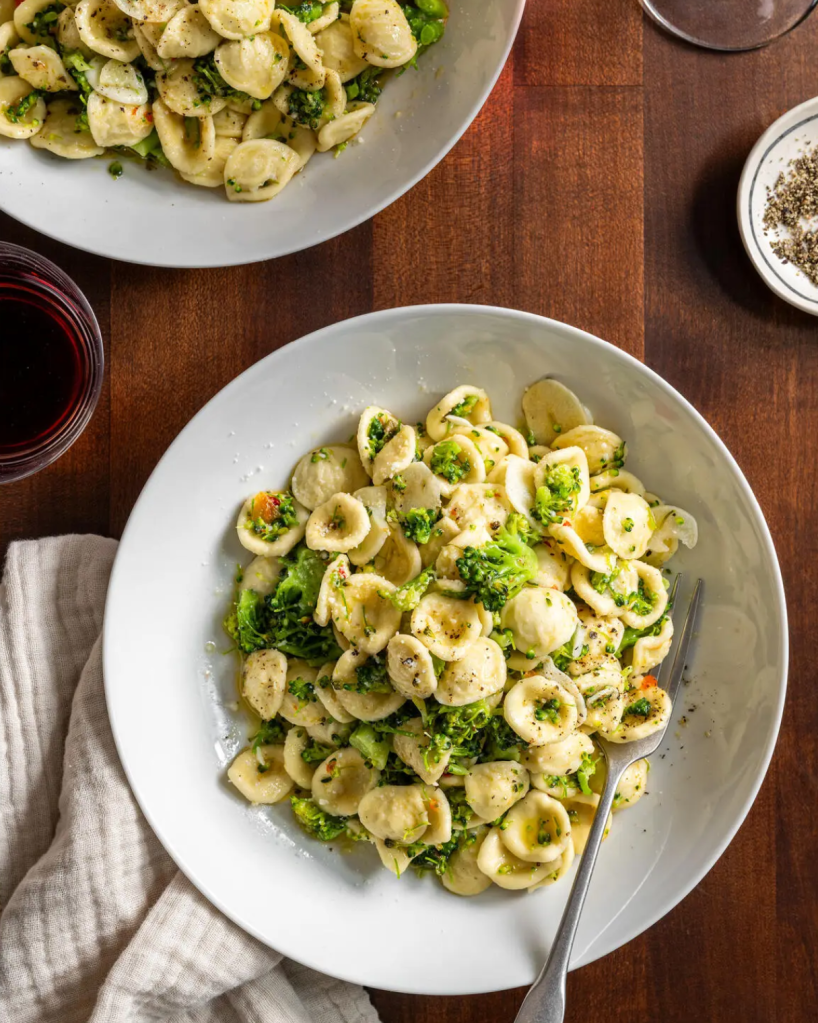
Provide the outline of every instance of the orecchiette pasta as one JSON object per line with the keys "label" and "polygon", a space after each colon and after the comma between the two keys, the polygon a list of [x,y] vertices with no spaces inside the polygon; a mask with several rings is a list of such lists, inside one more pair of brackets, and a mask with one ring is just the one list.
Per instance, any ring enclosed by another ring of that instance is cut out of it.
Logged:
{"label": "orecchiette pasta", "polygon": [[[311,449],[299,460],[283,490],[262,490],[246,499],[237,520],[237,539],[255,556],[237,575],[235,601],[224,624],[242,658],[241,697],[258,721],[250,746],[238,754],[227,774],[237,791],[253,803],[273,803],[288,797],[305,832],[322,841],[367,841],[396,878],[408,870],[433,871],[454,895],[476,896],[493,884],[511,891],[549,886],[567,875],[585,845],[606,778],[605,741],[626,744],[665,728],[673,708],[651,673],[672,648],[673,630],[662,566],[680,545],[695,544],[698,529],[690,514],[660,502],[622,468],[628,449],[618,434],[592,425],[590,413],[564,385],[548,378],[525,392],[527,436],[493,417],[488,393],[471,384],[453,389],[414,427],[380,405],[364,409],[354,439]],[[232,155],[293,126],[279,103],[287,84],[254,112],[234,103],[218,115],[197,118]],[[272,14],[273,31],[286,32],[295,49],[342,33],[343,13],[314,33],[285,9]],[[613,808],[628,808],[645,794],[648,764],[634,763],[619,782]],[[0,79],[0,108],[30,95],[29,86],[17,76]],[[163,132],[185,121],[158,100]],[[97,108],[116,101],[97,91],[88,107],[93,131]],[[110,62],[101,57],[88,66],[95,83]],[[246,50],[244,35],[226,45]],[[206,184],[213,171],[198,171]]]}

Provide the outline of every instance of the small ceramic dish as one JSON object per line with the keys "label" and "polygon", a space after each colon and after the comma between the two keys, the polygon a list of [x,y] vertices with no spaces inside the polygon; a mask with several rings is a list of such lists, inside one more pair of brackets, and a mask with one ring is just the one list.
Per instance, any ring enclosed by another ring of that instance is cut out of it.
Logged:
{"label": "small ceramic dish", "polygon": [[772,244],[780,237],[786,237],[786,232],[765,229],[763,219],[768,192],[773,186],[781,173],[786,173],[790,162],[818,143],[818,96],[797,106],[774,122],[760,138],[748,156],[739,184],[737,208],[739,228],[746,251],[763,280],[779,297],[807,313],[818,316],[818,288],[793,264],[784,262],[772,251]]}

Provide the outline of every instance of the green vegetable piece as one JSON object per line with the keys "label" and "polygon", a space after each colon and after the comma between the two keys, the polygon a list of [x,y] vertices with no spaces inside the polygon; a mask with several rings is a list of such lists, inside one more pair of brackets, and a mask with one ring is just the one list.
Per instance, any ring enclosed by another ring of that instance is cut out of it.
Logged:
{"label": "green vegetable piece", "polygon": [[413,610],[417,607],[428,588],[436,577],[434,567],[430,566],[413,579],[403,585],[389,595],[390,602],[401,612],[408,612]]}
{"label": "green vegetable piece", "polygon": [[547,469],[542,485],[537,488],[534,508],[531,513],[536,519],[546,525],[556,522],[573,508],[575,495],[579,493],[581,486],[580,470],[576,467],[570,467],[564,464],[556,464]]}
{"label": "green vegetable piece", "polygon": [[361,722],[351,734],[349,740],[350,745],[359,750],[363,757],[379,770],[385,770],[390,750],[390,743],[375,731],[371,724],[367,722]]}
{"label": "green vegetable piece", "polygon": [[432,472],[441,476],[452,484],[457,483],[470,473],[472,469],[471,461],[466,457],[459,458],[464,450],[453,438],[439,442],[435,447],[430,464]]}
{"label": "green vegetable piece", "polygon": [[643,697],[626,707],[622,716],[639,716],[645,718],[651,713],[651,705],[647,698]]}
{"label": "green vegetable piece", "polygon": [[326,842],[335,840],[346,831],[346,820],[327,813],[319,808],[311,798],[303,798],[296,796],[291,796],[291,802],[296,819],[303,829],[313,837]]}
{"label": "green vegetable piece", "polygon": [[521,515],[512,515],[493,540],[479,548],[467,547],[456,563],[459,575],[467,587],[466,592],[473,595],[488,611],[498,611],[529,582],[534,579],[538,571],[538,559],[528,543],[532,536],[527,520]]}
{"label": "green vegetable piece", "polygon": [[433,528],[441,514],[439,509],[426,509],[416,508],[408,511],[401,519],[402,528],[407,538],[419,544],[424,544],[428,542]]}

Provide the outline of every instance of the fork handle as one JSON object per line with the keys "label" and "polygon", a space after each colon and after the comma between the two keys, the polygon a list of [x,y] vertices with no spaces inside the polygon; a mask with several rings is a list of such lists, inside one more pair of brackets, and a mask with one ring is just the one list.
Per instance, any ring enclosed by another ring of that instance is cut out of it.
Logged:
{"label": "fork handle", "polygon": [[563,1023],[566,1001],[566,977],[576,932],[618,784],[627,765],[619,766],[613,770],[609,767],[606,782],[565,908],[547,961],[523,1002],[514,1023]]}

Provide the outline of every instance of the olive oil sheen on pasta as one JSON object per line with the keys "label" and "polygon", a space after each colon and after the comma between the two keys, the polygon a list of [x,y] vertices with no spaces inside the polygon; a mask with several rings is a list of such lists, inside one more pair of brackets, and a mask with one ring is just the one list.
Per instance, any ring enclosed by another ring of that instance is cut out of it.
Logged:
{"label": "olive oil sheen on pasta", "polygon": [[0,460],[40,447],[61,430],[80,402],[83,388],[82,344],[70,317],[55,301],[53,297],[29,286],[22,276],[17,281],[12,273],[5,272],[0,278]]}

